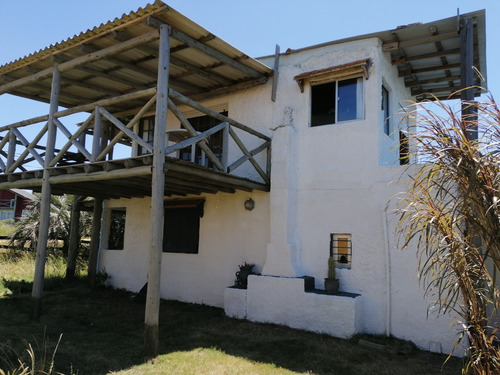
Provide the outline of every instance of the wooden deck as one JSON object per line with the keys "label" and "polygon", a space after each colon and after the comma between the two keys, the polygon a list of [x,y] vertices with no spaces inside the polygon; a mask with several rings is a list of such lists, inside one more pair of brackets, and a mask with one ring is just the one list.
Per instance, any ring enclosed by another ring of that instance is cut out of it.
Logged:
{"label": "wooden deck", "polygon": [[[108,198],[126,198],[151,196],[152,156],[147,155],[133,158],[121,159],[99,162],[75,164],[50,168],[50,175],[49,179],[53,194],[70,194]],[[214,194],[218,192],[233,193],[237,190],[250,191],[254,190],[269,191],[268,184],[237,176],[205,167],[189,162],[166,156],[165,187],[165,196],[177,195],[184,196],[190,194],[198,195],[205,193]],[[44,170],[40,170],[28,171],[5,174],[0,174],[0,189],[21,188],[41,191]]]}

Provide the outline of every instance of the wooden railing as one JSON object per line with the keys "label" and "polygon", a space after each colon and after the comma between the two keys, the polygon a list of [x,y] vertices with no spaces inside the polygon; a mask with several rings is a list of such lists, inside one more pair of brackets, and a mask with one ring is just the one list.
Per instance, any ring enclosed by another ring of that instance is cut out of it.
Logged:
{"label": "wooden railing", "polygon": [[[86,164],[102,161],[136,157],[139,146],[145,153],[153,153],[153,146],[139,135],[139,121],[147,114],[153,112],[156,99],[156,89],[153,88],[89,104],[62,110],[55,113],[52,120],[56,130],[56,148],[53,155],[46,155],[46,140],[49,127],[48,123],[49,115],[42,116],[0,127],[0,173],[7,174],[42,169],[48,156],[49,168],[70,164]],[[168,103],[168,109],[177,117],[186,136],[184,140],[177,142],[170,141],[165,150],[165,156],[174,156],[185,147],[199,148],[213,169],[232,174],[239,167],[248,161],[254,172],[245,170],[240,176],[247,174],[258,174],[264,183],[269,184],[270,147],[272,139],[234,120],[208,108],[170,89]],[[221,122],[202,133],[196,131],[174,101],[197,110]],[[115,104],[128,102],[136,99],[149,99],[128,123],[124,123],[105,108]],[[222,154],[216,155],[208,144],[209,137],[219,132],[224,132]],[[65,116],[81,113],[87,116],[78,126],[67,127],[63,122]],[[245,144],[253,144],[253,149],[248,148]]]}

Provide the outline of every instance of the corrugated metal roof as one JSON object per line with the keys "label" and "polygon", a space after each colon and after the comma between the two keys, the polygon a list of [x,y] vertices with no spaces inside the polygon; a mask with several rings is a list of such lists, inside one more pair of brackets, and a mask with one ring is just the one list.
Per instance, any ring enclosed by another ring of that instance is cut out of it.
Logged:
{"label": "corrugated metal roof", "polygon": [[[56,64],[62,64],[150,33],[159,24],[167,24],[172,28],[171,43],[170,86],[184,95],[195,99],[227,92],[263,83],[273,72],[270,68],[233,47],[159,0],[151,4],[70,38],[0,67],[0,93],[7,93],[49,103],[51,76],[39,77],[40,72],[46,71]],[[356,36],[302,49],[294,52],[375,37],[381,39],[400,75],[414,95],[424,99],[430,92],[442,99],[460,88],[460,39],[457,29],[457,16],[424,24],[415,24],[386,31]],[[62,76],[60,106],[72,107],[156,86],[159,42],[155,39],[108,57],[89,62],[65,72]],[[463,14],[461,18],[471,17],[475,20],[474,63],[480,73],[486,78],[485,10]],[[117,112],[131,110],[130,106],[142,106],[145,102],[138,100],[131,103],[117,105],[111,109]],[[486,82],[478,82],[480,86],[486,87]]]}
{"label": "corrugated metal roof", "polygon": [[[411,88],[412,94],[420,99],[433,98],[428,94],[433,94],[439,98],[446,98],[460,88],[460,47],[459,21],[471,17],[474,21],[474,65],[484,79],[483,82],[478,75],[475,84],[485,89],[487,89],[485,9],[427,23],[417,23],[399,27],[395,29],[356,36],[289,51],[285,54],[304,52],[313,49],[371,38],[378,38],[382,40],[385,50],[390,53],[392,62],[398,69],[400,77],[404,79],[407,86]],[[476,95],[480,94],[481,90],[477,89]]]}

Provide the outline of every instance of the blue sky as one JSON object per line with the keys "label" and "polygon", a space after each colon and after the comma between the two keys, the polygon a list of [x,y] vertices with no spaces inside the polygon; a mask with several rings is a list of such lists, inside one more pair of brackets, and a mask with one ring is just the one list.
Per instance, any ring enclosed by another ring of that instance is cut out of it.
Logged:
{"label": "blue sky", "polygon": [[[283,52],[288,48],[299,48],[351,36],[392,29],[398,26],[416,22],[427,22],[457,15],[457,7],[461,14],[486,8],[487,68],[489,91],[500,101],[500,51],[498,47],[500,35],[500,0],[454,0],[422,0],[418,2],[352,0],[348,1],[332,0],[254,0],[250,1],[228,0],[164,0],[167,4],[250,56],[255,57],[273,54],[275,45],[279,44]],[[2,5],[2,20],[0,24],[0,66],[105,22],[146,5],[148,0],[88,0],[82,1],[60,0],[3,0]],[[0,99],[0,126],[27,118],[47,113],[47,106],[2,95]]]}

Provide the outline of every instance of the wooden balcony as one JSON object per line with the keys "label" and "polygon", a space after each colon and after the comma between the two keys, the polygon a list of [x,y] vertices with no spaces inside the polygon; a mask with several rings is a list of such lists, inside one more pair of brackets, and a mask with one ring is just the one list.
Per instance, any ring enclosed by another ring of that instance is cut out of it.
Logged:
{"label": "wooden balcony", "polygon": [[[20,59],[0,66],[0,95],[6,93],[51,104],[49,114],[0,127],[0,189],[19,188],[41,190],[44,170],[53,194],[68,193],[106,198],[117,197],[137,197],[151,195],[154,147],[140,132],[141,117],[156,116],[156,123],[164,133],[166,119],[173,114],[178,127],[186,133],[186,138],[177,142],[171,135],[173,124],[166,124],[168,141],[161,153],[165,155],[165,195],[182,195],[258,189],[269,190],[269,172],[270,138],[232,119],[200,105],[199,101],[265,83],[273,73],[270,68],[250,58],[160,1]],[[196,132],[182,113],[187,107],[217,119],[214,127],[200,133]],[[179,160],[177,156],[183,147],[193,147],[203,154],[206,163]],[[217,132],[223,133],[222,151],[211,150],[207,140]],[[161,27],[166,29],[166,37],[160,39]]]}
{"label": "wooden balcony", "polygon": [[[156,89],[152,88],[127,95],[57,112],[53,115],[57,139],[63,139],[51,155],[48,170],[48,178],[54,194],[72,194],[107,198],[151,196],[151,178],[154,147],[139,135],[139,122],[142,116],[153,108],[156,100]],[[168,107],[182,125],[182,129],[170,129],[166,131],[167,146],[165,150],[165,195],[179,195],[224,192],[232,193],[236,190],[269,190],[269,176],[270,138],[232,119],[203,106],[170,89]],[[47,151],[44,141],[47,137],[47,115],[13,124],[0,128],[0,189],[23,188],[39,191],[42,186],[44,165],[46,161]],[[188,106],[216,119],[220,123],[201,133],[197,132],[190,124],[174,102]],[[132,99],[136,102],[141,99],[145,103],[126,124],[107,110],[106,105],[112,106]],[[187,148],[200,149],[201,159],[185,161],[178,158],[179,151]],[[224,140],[221,154],[217,155],[210,149],[208,139],[220,132]],[[84,113],[87,118],[78,125],[64,124],[65,119],[76,113]],[[247,147],[245,142],[257,146]]]}

